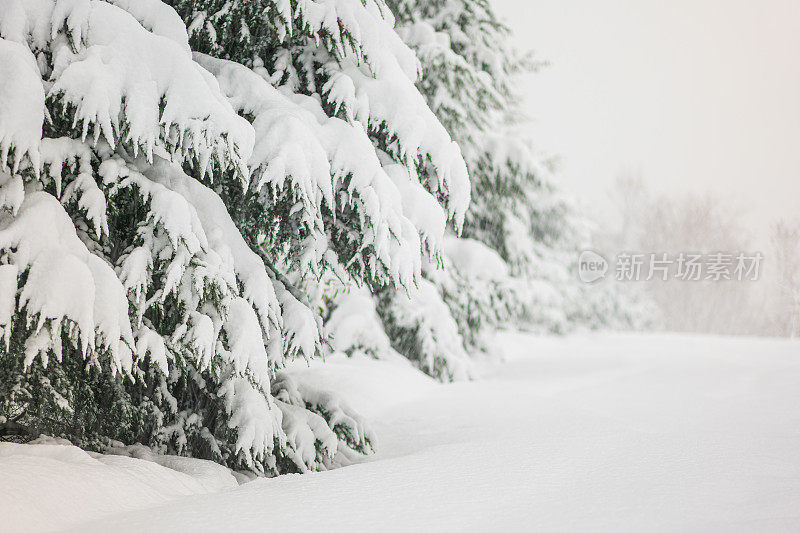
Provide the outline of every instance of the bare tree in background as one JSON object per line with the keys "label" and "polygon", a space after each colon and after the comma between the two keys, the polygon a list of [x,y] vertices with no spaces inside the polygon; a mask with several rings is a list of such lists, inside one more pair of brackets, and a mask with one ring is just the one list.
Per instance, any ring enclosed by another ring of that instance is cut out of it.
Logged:
{"label": "bare tree in background", "polygon": [[777,292],[774,321],[779,334],[793,338],[800,338],[800,221],[791,222],[783,220],[773,226],[772,235],[772,242],[774,254]]}
{"label": "bare tree in background", "polygon": [[[725,252],[751,252],[751,239],[748,231],[742,224],[742,211],[718,199],[701,195],[687,195],[675,198],[650,192],[640,177],[626,177],[618,180],[614,193],[621,226],[618,232],[608,240],[608,252],[666,253],[673,257],[682,252],[706,253]],[[660,310],[663,328],[670,331],[743,335],[766,335],[770,321],[765,307],[769,291],[768,282],[723,280],[680,281],[671,276],[665,281],[658,279],[628,283],[639,283]]]}

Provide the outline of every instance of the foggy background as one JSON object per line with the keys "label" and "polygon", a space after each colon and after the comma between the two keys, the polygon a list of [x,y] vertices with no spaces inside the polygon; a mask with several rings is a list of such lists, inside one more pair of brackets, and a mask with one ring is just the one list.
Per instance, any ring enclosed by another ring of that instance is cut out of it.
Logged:
{"label": "foggy background", "polygon": [[[800,46],[800,3],[794,0],[746,1],[709,0],[664,2],[627,0],[493,0],[497,10],[514,32],[519,48],[534,50],[536,57],[550,65],[527,78],[520,89],[525,98],[532,138],[540,150],[557,157],[560,180],[598,224],[598,239],[610,256],[626,248],[645,252],[682,252],[681,245],[701,250],[763,251],[762,279],[749,285],[668,283],[643,286],[660,305],[665,329],[735,334],[800,335]],[[635,227],[620,228],[623,218]]]}
{"label": "foggy background", "polygon": [[492,0],[514,32],[519,48],[530,49],[550,66],[527,78],[524,91],[534,139],[540,149],[560,157],[560,175],[571,192],[606,215],[610,207],[606,193],[621,174],[639,174],[654,190],[666,192],[709,192],[750,209],[749,223],[756,226],[762,240],[773,218],[800,213],[800,3],[795,0],[746,1],[712,0],[662,2],[634,0]]}

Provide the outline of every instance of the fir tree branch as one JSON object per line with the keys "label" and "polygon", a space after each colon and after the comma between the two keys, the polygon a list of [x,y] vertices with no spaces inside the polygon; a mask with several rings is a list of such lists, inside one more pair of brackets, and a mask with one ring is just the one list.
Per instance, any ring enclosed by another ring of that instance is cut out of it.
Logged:
{"label": "fir tree branch", "polygon": [[307,307],[312,308],[305,293],[299,289],[282,273],[276,268],[266,252],[261,246],[257,246],[256,252],[263,261],[265,265],[271,272],[274,278],[284,286],[284,287],[294,298]]}

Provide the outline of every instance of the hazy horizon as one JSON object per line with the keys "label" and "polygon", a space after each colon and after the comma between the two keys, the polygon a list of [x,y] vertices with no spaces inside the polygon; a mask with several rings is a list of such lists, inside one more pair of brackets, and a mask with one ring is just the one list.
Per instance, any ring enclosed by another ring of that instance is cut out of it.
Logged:
{"label": "hazy horizon", "polygon": [[782,0],[765,3],[714,0],[663,3],[628,0],[589,1],[491,0],[514,32],[517,45],[551,64],[525,80],[522,89],[532,121],[531,134],[538,148],[559,158],[559,174],[566,188],[600,217],[610,212],[607,193],[619,175],[640,174],[651,190],[668,193],[707,192],[749,211],[747,222],[763,245],[768,227],[779,218],[800,217],[800,7],[800,2]]}

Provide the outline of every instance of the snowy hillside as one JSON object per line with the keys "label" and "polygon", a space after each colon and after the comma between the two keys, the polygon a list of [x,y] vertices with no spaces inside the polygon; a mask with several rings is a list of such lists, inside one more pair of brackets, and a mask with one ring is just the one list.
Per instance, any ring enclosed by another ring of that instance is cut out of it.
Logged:
{"label": "snowy hillside", "polygon": [[264,479],[225,488],[224,476],[172,470],[151,462],[122,457],[94,458],[72,447],[0,445],[0,511],[9,530],[140,531],[211,531],[544,530],[797,531],[800,525],[800,356],[797,343],[788,341],[654,335],[597,335],[568,338],[534,338],[519,333],[501,336],[508,362],[485,369],[483,381],[438,385],[404,363],[339,357],[289,370],[298,381],[335,388],[374,424],[380,452],[365,462],[331,471]]}

